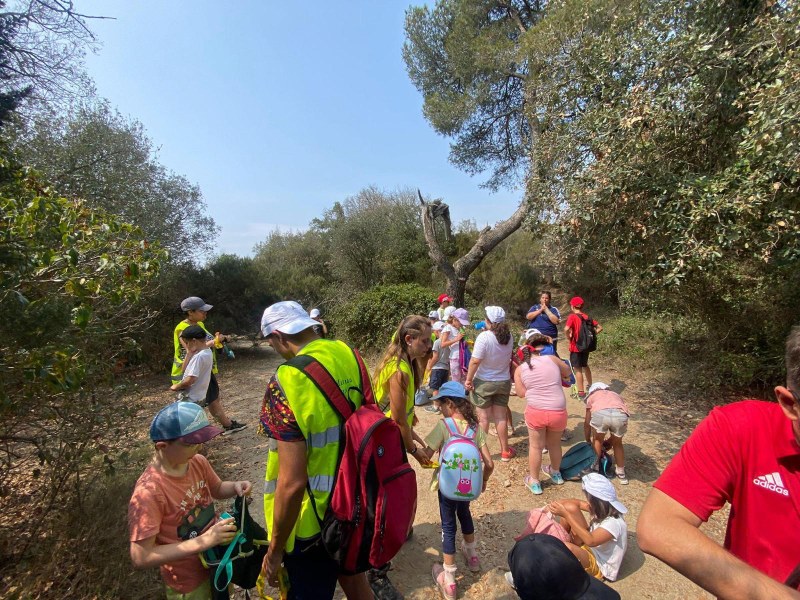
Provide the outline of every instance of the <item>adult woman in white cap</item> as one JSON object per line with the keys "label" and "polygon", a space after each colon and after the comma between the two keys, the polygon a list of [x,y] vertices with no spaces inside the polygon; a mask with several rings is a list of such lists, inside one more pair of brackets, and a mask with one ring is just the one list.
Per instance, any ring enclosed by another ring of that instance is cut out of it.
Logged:
{"label": "adult woman in white cap", "polygon": [[516,451],[508,445],[507,410],[511,386],[510,366],[513,349],[513,340],[508,326],[505,320],[505,310],[498,306],[485,307],[487,330],[480,333],[476,339],[464,384],[465,388],[471,392],[470,399],[477,408],[479,423],[484,432],[488,432],[490,421],[495,424],[501,448],[501,461],[508,461],[516,455]]}

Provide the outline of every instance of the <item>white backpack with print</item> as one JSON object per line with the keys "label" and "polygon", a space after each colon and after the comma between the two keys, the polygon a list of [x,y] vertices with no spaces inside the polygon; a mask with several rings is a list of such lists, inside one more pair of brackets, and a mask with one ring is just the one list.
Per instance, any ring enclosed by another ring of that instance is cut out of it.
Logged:
{"label": "white backpack with print", "polygon": [[440,465],[438,480],[440,493],[448,499],[470,501],[477,499],[481,493],[483,480],[483,465],[481,455],[476,443],[476,429],[469,425],[464,432],[460,432],[457,425],[453,419],[449,417],[444,419],[445,425],[451,437],[445,442],[441,450],[439,459]]}

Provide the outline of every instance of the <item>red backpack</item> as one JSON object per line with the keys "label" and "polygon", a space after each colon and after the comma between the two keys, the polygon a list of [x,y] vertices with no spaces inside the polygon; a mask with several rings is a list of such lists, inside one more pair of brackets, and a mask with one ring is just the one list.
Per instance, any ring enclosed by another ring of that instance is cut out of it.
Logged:
{"label": "red backpack", "polygon": [[308,355],[298,356],[285,363],[300,370],[313,381],[343,422],[344,444],[340,445],[339,469],[329,505],[323,519],[319,517],[310,486],[307,490],[316,516],[320,523],[322,545],[345,573],[353,574],[384,566],[393,558],[405,542],[415,517],[417,497],[416,475],[409,464],[399,427],[381,412],[375,402],[368,372],[359,353],[353,350],[360,371],[361,389],[353,388],[363,395],[364,403],[355,411],[353,405],[344,395],[335,380],[320,362]]}

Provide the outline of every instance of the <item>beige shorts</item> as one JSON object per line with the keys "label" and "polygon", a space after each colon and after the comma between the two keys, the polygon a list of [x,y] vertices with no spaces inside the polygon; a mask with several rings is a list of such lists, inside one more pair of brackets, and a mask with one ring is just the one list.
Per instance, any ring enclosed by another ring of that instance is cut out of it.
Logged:
{"label": "beige shorts", "polygon": [[478,408],[487,409],[493,406],[507,406],[509,402],[509,398],[511,387],[511,380],[497,381],[484,381],[477,378],[473,379],[474,388],[470,395],[471,402]]}

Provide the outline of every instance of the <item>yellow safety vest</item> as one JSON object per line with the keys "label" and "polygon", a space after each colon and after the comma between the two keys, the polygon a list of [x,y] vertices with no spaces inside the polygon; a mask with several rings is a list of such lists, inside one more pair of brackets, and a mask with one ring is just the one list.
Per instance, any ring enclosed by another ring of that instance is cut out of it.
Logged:
{"label": "yellow safety vest", "polygon": [[398,368],[398,360],[392,359],[386,365],[379,374],[376,388],[377,404],[387,417],[391,418],[391,410],[389,392],[389,379],[399,370],[407,375],[409,384],[406,390],[406,414],[409,426],[413,426],[414,412],[415,405],[414,402],[415,391],[413,370],[407,361],[400,359]]}
{"label": "yellow safety vest", "polygon": [[[192,324],[184,320],[179,323],[175,328],[173,333],[174,349],[174,355],[171,374],[171,379],[173,384],[181,382],[182,377],[181,370],[186,351],[180,343],[179,338],[181,332]],[[212,373],[218,373],[216,351],[212,347],[213,364]],[[196,323],[203,329],[210,338],[213,338],[206,328],[203,322]]]}
{"label": "yellow safety vest", "polygon": [[[324,518],[335,482],[340,443],[343,444],[343,425],[337,415],[311,379],[294,367],[283,365],[277,369],[276,377],[304,437],[306,444],[308,482],[314,496],[317,512],[316,516],[306,489],[298,518],[286,543],[286,552],[294,550],[295,540],[312,541],[320,532],[319,519]],[[352,351],[346,344],[338,340],[318,339],[309,343],[299,351],[297,355],[311,355],[322,364],[336,381],[342,391],[354,404],[356,408],[360,407],[363,399],[360,394],[347,392],[353,387],[361,388],[359,368]],[[264,508],[267,533],[271,540],[275,494],[279,477],[279,460],[276,443],[272,439],[268,450],[264,494]]]}

